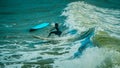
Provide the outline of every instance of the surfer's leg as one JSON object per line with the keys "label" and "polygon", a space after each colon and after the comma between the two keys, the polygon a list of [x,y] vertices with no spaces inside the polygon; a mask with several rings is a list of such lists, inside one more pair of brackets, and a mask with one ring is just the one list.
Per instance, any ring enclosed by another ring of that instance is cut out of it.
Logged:
{"label": "surfer's leg", "polygon": [[50,34],[56,34],[56,31],[51,32],[49,33],[48,37],[52,35]]}
{"label": "surfer's leg", "polygon": [[54,33],[60,37],[60,35],[63,33],[60,31],[57,31]]}
{"label": "surfer's leg", "polygon": [[58,31],[57,34],[60,38],[60,35],[63,33],[60,31]]}
{"label": "surfer's leg", "polygon": [[62,32],[60,31],[54,31],[49,33],[48,37],[52,35],[50,34],[54,34],[59,36],[59,38]]}
{"label": "surfer's leg", "polygon": [[48,37],[51,36],[52,33],[50,32],[48,36]]}

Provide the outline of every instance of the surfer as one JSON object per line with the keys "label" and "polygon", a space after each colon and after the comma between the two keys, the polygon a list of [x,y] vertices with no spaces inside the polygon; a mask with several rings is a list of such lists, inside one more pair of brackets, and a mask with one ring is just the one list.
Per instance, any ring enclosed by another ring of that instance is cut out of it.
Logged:
{"label": "surfer", "polygon": [[58,23],[55,23],[55,27],[51,30],[56,29],[56,31],[51,31],[48,36],[48,37],[52,35],[50,34],[55,34],[59,36],[59,38],[62,32],[59,30],[58,26],[59,27]]}

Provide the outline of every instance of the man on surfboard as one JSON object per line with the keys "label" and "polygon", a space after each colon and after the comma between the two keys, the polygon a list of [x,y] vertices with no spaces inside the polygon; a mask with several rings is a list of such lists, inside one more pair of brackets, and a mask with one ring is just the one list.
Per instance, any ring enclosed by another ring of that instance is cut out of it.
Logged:
{"label": "man on surfboard", "polygon": [[[59,36],[59,38],[62,32],[59,30],[58,25],[59,27],[58,23],[55,23],[55,25],[54,29],[56,29],[56,31],[51,31],[48,36],[48,37],[52,35],[50,34],[55,34]],[[53,30],[53,29],[52,28],[52,30]]]}

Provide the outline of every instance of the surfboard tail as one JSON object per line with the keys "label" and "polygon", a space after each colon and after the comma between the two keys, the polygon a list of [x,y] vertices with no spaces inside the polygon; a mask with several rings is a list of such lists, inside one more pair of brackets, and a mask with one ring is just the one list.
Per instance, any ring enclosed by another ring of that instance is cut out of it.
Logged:
{"label": "surfboard tail", "polygon": [[37,30],[39,29],[30,29],[29,32],[32,32]]}

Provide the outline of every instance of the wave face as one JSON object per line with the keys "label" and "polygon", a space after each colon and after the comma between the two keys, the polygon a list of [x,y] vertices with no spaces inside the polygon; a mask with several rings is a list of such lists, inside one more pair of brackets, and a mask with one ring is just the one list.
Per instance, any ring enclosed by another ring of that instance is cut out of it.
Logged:
{"label": "wave face", "polygon": [[[103,48],[94,48],[86,49],[86,51],[84,51],[84,55],[82,55],[80,59],[76,59],[71,61],[67,60],[60,63],[61,66],[62,64],[61,68],[74,68],[72,67],[81,68],[107,68],[110,63],[111,66],[109,67],[115,68],[119,68],[120,66],[118,65],[120,62],[116,60],[115,59],[116,56],[118,58],[120,55],[120,53],[115,50],[120,50],[116,48],[120,48],[120,43],[116,42],[116,41],[120,41],[120,8],[118,5],[120,4],[117,0],[114,1],[110,0],[103,0],[99,1],[93,0],[85,0],[83,1],[73,2],[69,4],[68,5],[64,10],[65,11],[61,14],[64,16],[66,16],[65,25],[71,29],[74,29],[72,28],[79,30],[79,32],[85,31],[89,29],[90,28],[96,27],[96,29],[94,37],[95,38],[94,43],[96,43],[95,46],[98,45]],[[110,57],[110,53],[111,55],[115,54],[113,58]],[[109,52],[109,47],[111,50]],[[115,42],[116,37],[117,39]],[[115,61],[110,61],[113,60]],[[110,48],[114,48],[112,49]],[[95,52],[92,52],[93,51]],[[77,63],[74,63],[75,62]],[[116,62],[118,63],[115,63]],[[69,65],[66,65],[67,64]]]}
{"label": "wave face", "polygon": [[[98,30],[103,30],[107,32],[109,32],[109,34],[113,34],[119,36],[120,34],[120,29],[119,31],[120,25],[120,9],[116,9],[104,8],[98,7],[94,5],[91,5],[85,2],[81,2],[81,1],[79,2],[75,2],[68,4],[68,7],[66,7],[64,12],[62,14],[63,16],[67,16],[67,19],[65,21],[66,23],[65,24],[71,28],[75,28],[81,31],[85,31],[85,30],[90,28],[93,27],[97,27]],[[105,2],[103,5],[105,4],[106,6]]]}

